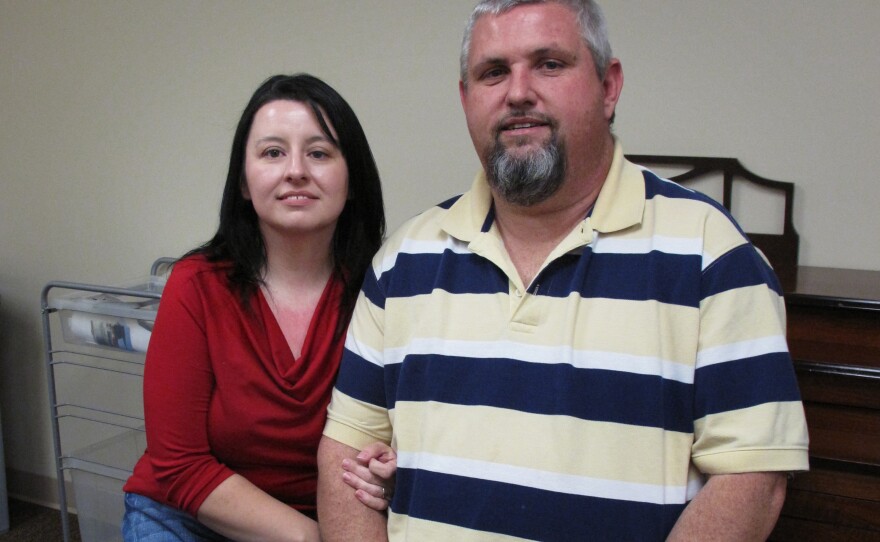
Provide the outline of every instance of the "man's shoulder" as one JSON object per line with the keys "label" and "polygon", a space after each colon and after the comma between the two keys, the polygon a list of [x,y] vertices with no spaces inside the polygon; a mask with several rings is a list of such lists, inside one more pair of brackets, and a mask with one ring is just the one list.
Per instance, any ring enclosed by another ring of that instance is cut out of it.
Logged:
{"label": "man's shoulder", "polygon": [[740,246],[749,244],[749,239],[731,213],[717,200],[699,191],[663,177],[648,169],[640,168],[644,178],[646,207],[645,211],[649,226],[640,230],[629,230],[621,235],[644,236],[648,234],[668,239],[691,239],[702,254],[706,264]]}
{"label": "man's shoulder", "polygon": [[443,228],[443,221],[455,203],[460,200],[463,194],[459,194],[425,210],[403,222],[385,241],[381,252],[398,252],[403,244],[422,241],[429,242],[434,242],[448,237]]}
{"label": "man's shoulder", "polygon": [[723,206],[716,200],[697,190],[693,189],[661,176],[650,169],[642,169],[645,182],[646,198],[650,200],[658,197],[679,200],[688,200],[704,204],[714,209],[724,211]]}

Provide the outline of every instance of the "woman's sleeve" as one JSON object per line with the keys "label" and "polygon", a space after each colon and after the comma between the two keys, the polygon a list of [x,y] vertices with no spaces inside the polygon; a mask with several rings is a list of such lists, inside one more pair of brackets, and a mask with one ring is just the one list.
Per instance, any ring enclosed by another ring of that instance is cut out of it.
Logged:
{"label": "woman's sleeve", "polygon": [[208,345],[206,318],[222,318],[224,313],[210,309],[210,298],[185,263],[174,270],[164,290],[147,353],[144,380],[144,403],[148,453],[156,480],[169,503],[195,516],[204,499],[233,472],[218,462],[210,449],[208,435],[208,411],[215,383]]}

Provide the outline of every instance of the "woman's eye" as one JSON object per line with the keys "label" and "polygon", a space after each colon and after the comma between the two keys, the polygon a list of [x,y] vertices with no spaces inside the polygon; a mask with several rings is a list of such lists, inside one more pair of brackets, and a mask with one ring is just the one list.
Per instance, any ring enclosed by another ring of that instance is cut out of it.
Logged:
{"label": "woman's eye", "polygon": [[271,158],[277,158],[281,156],[282,154],[281,150],[276,148],[271,148],[264,151],[264,156]]}

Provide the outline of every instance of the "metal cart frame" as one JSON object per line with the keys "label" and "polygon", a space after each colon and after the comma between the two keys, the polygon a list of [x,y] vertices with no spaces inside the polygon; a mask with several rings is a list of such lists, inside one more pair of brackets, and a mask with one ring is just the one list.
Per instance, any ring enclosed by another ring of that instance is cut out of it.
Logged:
{"label": "metal cart frame", "polygon": [[[53,345],[53,319],[51,315],[62,309],[49,297],[52,290],[67,290],[73,293],[78,292],[104,294],[130,299],[157,300],[161,298],[161,292],[64,281],[53,281],[46,284],[41,293],[41,307],[45,361],[57,483],[58,500],[61,518],[63,541],[70,542],[70,530],[67,491],[64,470],[78,469],[104,476],[109,470],[118,476],[124,473],[113,467],[89,462],[70,454],[62,441],[60,418],[69,417],[127,429],[140,430],[136,425],[143,423],[142,404],[139,418],[115,412],[94,408],[84,404],[58,403],[56,367],[68,365],[142,378],[143,355],[134,360],[116,358],[110,350],[69,349],[65,340],[60,347]],[[150,276],[166,275],[176,260],[164,257],[156,260],[151,267]],[[99,360],[109,360],[124,366],[128,364],[141,365],[130,370],[101,366]],[[131,419],[132,426],[115,423],[99,417],[107,414]],[[66,413],[62,411],[67,407],[75,407],[83,413]],[[99,363],[91,364],[88,360],[94,360]]]}

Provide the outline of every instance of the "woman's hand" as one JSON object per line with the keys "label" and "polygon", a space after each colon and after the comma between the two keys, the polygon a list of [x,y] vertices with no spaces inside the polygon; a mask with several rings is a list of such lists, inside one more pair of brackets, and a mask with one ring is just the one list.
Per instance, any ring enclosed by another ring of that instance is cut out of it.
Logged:
{"label": "woman's hand", "polygon": [[394,450],[384,443],[376,442],[364,448],[357,456],[355,461],[343,460],[342,466],[344,471],[343,476],[345,483],[354,489],[356,498],[370,508],[380,511],[387,509],[389,502],[393,495],[395,485],[396,457]]}

